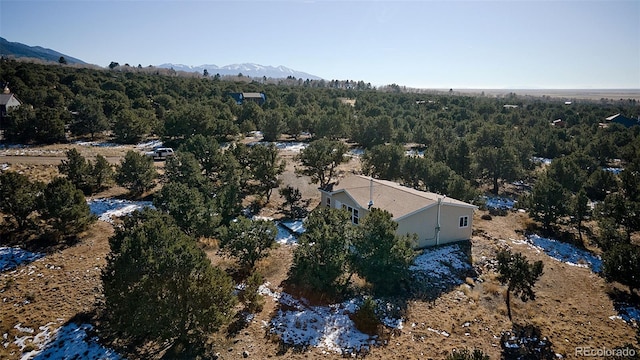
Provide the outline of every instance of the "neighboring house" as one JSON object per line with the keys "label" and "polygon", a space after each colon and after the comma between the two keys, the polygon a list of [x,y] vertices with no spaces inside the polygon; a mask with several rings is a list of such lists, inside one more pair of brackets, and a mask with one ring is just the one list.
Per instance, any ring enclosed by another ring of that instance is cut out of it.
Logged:
{"label": "neighboring house", "polygon": [[630,127],[636,125],[640,125],[640,119],[628,118],[619,113],[614,115],[613,115],[606,118],[606,123],[617,123],[622,125],[626,127]]}
{"label": "neighboring house", "polygon": [[246,101],[252,101],[258,104],[259,105],[263,105],[266,101],[266,95],[263,93],[247,92],[249,93],[230,93],[229,95],[236,100],[237,105],[241,105]]}
{"label": "neighboring house", "polygon": [[351,221],[357,225],[367,214],[371,208],[383,209],[391,213],[394,221],[398,223],[397,233],[400,235],[417,234],[418,240],[413,248],[420,248],[470,239],[472,234],[472,226],[473,214],[476,206],[438,194],[416,190],[390,181],[374,179],[358,175],[352,175],[340,180],[324,189],[320,189],[321,195],[321,206],[346,209],[351,215]]}
{"label": "neighboring house", "polygon": [[356,99],[345,98],[343,97],[339,97],[338,99],[342,104],[352,106],[350,107],[355,107],[356,101]]}
{"label": "neighboring house", "polygon": [[14,94],[10,92],[9,88],[6,85],[2,94],[0,94],[0,129],[4,129],[6,125],[5,120],[9,112],[19,107],[22,103]]}

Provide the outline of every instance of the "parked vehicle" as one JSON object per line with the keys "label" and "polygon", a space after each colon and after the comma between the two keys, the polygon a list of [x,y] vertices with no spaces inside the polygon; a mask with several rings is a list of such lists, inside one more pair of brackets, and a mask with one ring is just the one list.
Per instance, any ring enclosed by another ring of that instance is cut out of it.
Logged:
{"label": "parked vehicle", "polygon": [[145,155],[151,157],[155,160],[166,160],[166,158],[174,155],[174,151],[172,148],[162,147],[161,148],[157,148],[150,152],[146,152]]}

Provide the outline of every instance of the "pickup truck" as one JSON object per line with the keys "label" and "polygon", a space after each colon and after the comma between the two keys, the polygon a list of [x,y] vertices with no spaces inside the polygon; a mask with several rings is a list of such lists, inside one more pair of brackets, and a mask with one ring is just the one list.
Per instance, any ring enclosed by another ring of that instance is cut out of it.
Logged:
{"label": "pickup truck", "polygon": [[172,148],[169,148],[164,147],[160,148],[157,148],[152,151],[148,152],[145,153],[146,156],[151,157],[155,160],[166,160],[166,158],[174,155],[174,152]]}

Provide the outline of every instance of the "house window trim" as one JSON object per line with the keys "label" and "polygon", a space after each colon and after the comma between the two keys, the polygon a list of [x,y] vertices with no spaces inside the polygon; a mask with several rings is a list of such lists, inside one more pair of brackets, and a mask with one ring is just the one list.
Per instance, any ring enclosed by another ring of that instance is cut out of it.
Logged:
{"label": "house window trim", "polygon": [[345,204],[342,204],[342,209],[346,210],[349,214],[352,224],[358,225],[359,223],[359,209],[350,206]]}
{"label": "house window trim", "polygon": [[465,228],[469,227],[469,217],[468,215],[464,215],[459,217],[459,228]]}

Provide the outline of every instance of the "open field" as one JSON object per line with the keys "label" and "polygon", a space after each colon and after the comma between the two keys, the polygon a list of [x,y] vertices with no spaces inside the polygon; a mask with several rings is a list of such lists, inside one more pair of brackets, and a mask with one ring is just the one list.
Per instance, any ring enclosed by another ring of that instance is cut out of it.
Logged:
{"label": "open field", "polygon": [[[478,210],[474,217],[474,235],[471,241],[471,264],[476,275],[431,300],[406,299],[407,309],[402,327],[390,333],[384,343],[371,349],[368,359],[443,359],[455,348],[480,348],[493,359],[499,359],[501,352],[500,335],[516,326],[532,325],[552,344],[552,350],[564,358],[575,359],[575,347],[610,348],[637,343],[634,327],[619,318],[611,294],[616,289],[588,268],[573,266],[555,259],[524,241],[524,231],[530,221],[525,213],[514,211],[504,216],[495,216],[490,220],[480,219],[487,212]],[[101,292],[100,272],[109,251],[108,238],[113,232],[113,225],[99,220],[85,232],[77,244],[48,252],[44,257],[0,274],[0,335],[3,339],[0,354],[1,359],[20,359],[23,351],[38,349],[27,340],[23,349],[14,340],[31,334],[24,329],[37,329],[48,324],[61,325],[77,316],[91,322],[91,315],[105,300]],[[211,336],[220,359],[242,359],[244,351],[250,359],[280,358],[285,359],[340,359],[342,355],[324,348],[310,347],[304,351],[283,347],[267,331],[264,324],[275,316],[280,305],[273,297],[267,296],[264,309],[244,328],[230,335],[226,328]],[[507,317],[503,288],[496,279],[494,258],[497,250],[506,247],[523,254],[530,260],[542,260],[545,272],[535,287],[537,299],[526,303],[513,299],[513,324]],[[282,285],[292,260],[292,245],[280,245],[258,264],[258,269],[265,277],[270,291],[282,291]],[[11,155],[12,161],[6,161],[0,155],[0,164],[8,163],[10,169],[25,171],[31,177],[46,180],[58,173],[55,167],[64,156],[39,155],[35,154]],[[318,204],[319,195],[314,184],[296,174],[295,151],[282,151],[282,156],[287,162],[286,172],[282,175],[283,184],[298,187],[312,209]],[[282,200],[274,190],[273,199],[259,215],[279,218]],[[231,261],[219,255],[214,247],[203,243],[202,247],[214,264],[229,267]],[[88,158],[93,152],[116,158],[124,156],[126,149],[92,148],[83,150]],[[354,157],[340,168],[340,176],[359,170],[359,157]],[[123,193],[122,189],[115,188],[97,196],[111,197]],[[45,147],[31,150],[59,150]]]}
{"label": "open field", "polygon": [[[640,89],[453,89],[456,94],[467,95],[479,95],[483,93],[487,96],[505,96],[514,93],[521,96],[526,95],[536,97],[546,97],[566,99],[568,100],[575,99],[598,100],[605,99],[618,100],[622,99],[625,100],[629,99],[640,100]],[[447,91],[443,89],[442,91]]]}

